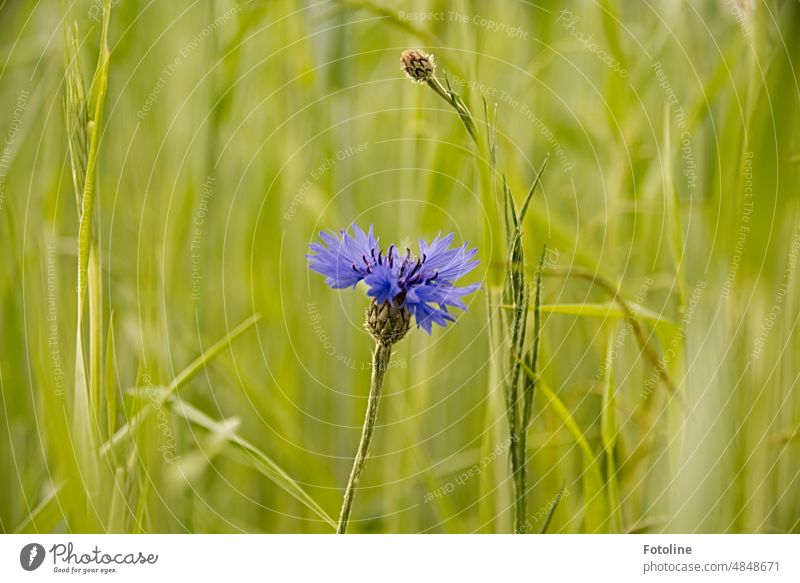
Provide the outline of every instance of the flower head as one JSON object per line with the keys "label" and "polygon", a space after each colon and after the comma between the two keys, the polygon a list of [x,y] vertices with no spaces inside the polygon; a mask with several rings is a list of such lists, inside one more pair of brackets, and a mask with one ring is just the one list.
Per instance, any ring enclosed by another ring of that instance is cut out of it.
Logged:
{"label": "flower head", "polygon": [[[394,244],[382,250],[370,227],[367,233],[354,224],[352,236],[343,230],[338,236],[328,232],[320,232],[321,243],[310,243],[311,254],[307,255],[310,269],[326,276],[326,283],[333,288],[353,287],[362,280],[368,286],[368,293],[377,307],[387,304],[388,313],[399,312],[398,318],[402,318],[404,310],[413,315],[417,325],[430,334],[434,323],[443,326],[454,319],[448,308],[467,309],[461,298],[479,288],[479,284],[457,287],[453,282],[474,269],[480,263],[474,259],[478,249],[469,249],[466,245],[450,248],[454,235],[438,236],[429,244],[423,240],[419,240],[419,254],[414,256],[409,248],[402,254]],[[371,332],[376,327],[367,322]],[[398,330],[402,323],[398,319]]]}
{"label": "flower head", "polygon": [[427,54],[420,50],[405,50],[401,56],[401,62],[402,68],[406,74],[413,82],[424,83],[433,78],[435,70],[435,64],[433,55]]}

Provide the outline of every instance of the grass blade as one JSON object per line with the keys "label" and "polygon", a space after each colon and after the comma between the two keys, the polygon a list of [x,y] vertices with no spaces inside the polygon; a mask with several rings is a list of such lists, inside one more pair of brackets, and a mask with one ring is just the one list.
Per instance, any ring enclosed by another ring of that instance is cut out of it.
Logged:
{"label": "grass blade", "polygon": [[[160,404],[204,368],[217,356],[235,340],[256,324],[261,318],[261,314],[255,314],[245,320],[205,351],[177,375],[167,387],[159,403]],[[136,416],[123,426],[107,441],[102,445],[100,452],[103,456],[128,436],[132,430],[136,429],[153,410],[153,404],[147,403]]]}
{"label": "grass blade", "polygon": [[530,202],[537,187],[540,183],[543,174],[548,162],[550,154],[548,153],[545,158],[545,159],[536,176],[533,184],[523,204],[519,213],[519,223],[522,224],[526,215]]}
{"label": "grass blade", "polygon": [[61,485],[57,485],[45,495],[43,499],[13,532],[14,534],[35,533],[51,533],[62,519],[62,514],[59,502],[57,497],[61,489]]}
{"label": "grass blade", "polygon": [[534,322],[533,339],[528,359],[528,364],[534,375],[527,375],[526,381],[524,385],[523,427],[523,434],[527,431],[531,422],[533,407],[534,394],[536,386],[536,381],[539,373],[538,369],[539,351],[541,339],[541,304],[542,272],[546,251],[546,245],[543,249],[537,269],[535,273],[534,280],[535,287],[534,294]]}
{"label": "grass blade", "polygon": [[674,182],[674,175],[673,158],[675,154],[672,149],[671,134],[670,105],[665,103],[664,112],[664,143],[663,147],[664,155],[663,163],[665,180],[664,189],[665,207],[669,234],[670,248],[675,266],[676,276],[678,287],[678,302],[679,318],[683,316],[686,309],[687,296],[684,253],[683,244],[683,232],[680,215],[681,210],[678,191]]}
{"label": "grass blade", "polygon": [[[573,303],[545,304],[540,307],[541,312],[605,319],[626,319],[629,315],[614,303]],[[668,326],[677,330],[677,326],[674,321],[641,305],[629,303],[633,315],[638,319]],[[511,306],[502,306],[507,309]]]}
{"label": "grass blade", "polygon": [[107,429],[107,436],[113,436],[116,425],[117,379],[116,374],[116,353],[114,337],[114,315],[112,310],[109,320],[106,349],[104,384],[104,390],[106,405]]}
{"label": "grass blade", "polygon": [[546,534],[548,530],[555,512],[559,505],[565,494],[566,489],[563,486],[559,491],[554,500],[555,500],[549,510],[544,523],[540,531],[540,534]]}
{"label": "grass blade", "polygon": [[[560,418],[582,452],[584,470],[582,474],[583,492],[585,504],[584,513],[584,524],[586,532],[591,533],[603,532],[603,526],[607,521],[608,516],[606,500],[603,495],[603,479],[597,459],[589,443],[584,434],[568,409],[552,389],[538,378],[538,391],[546,400],[546,404],[552,407],[556,415]],[[520,360],[522,368],[529,377],[536,378],[534,371],[524,362]]]}
{"label": "grass blade", "polygon": [[622,531],[621,507],[615,448],[618,431],[616,415],[615,390],[613,371],[614,339],[616,326],[610,325],[609,330],[604,366],[605,374],[603,385],[603,394],[601,414],[601,440],[603,445],[606,462],[606,491],[608,500],[611,532],[618,533]]}
{"label": "grass blade", "polygon": [[125,480],[125,472],[123,468],[119,468],[114,472],[114,477],[106,529],[107,533],[118,534],[123,534],[126,532],[125,523],[127,505],[124,488]]}
{"label": "grass blade", "polygon": [[231,430],[219,432],[220,423],[205,414],[187,403],[173,398],[169,400],[171,410],[177,415],[196,425],[213,432],[218,432],[227,442],[236,447],[239,452],[244,454],[244,459],[253,467],[315,513],[333,528],[336,529],[336,523],[324,510],[303,488],[299,483],[295,480],[276,462],[272,458],[250,442]]}

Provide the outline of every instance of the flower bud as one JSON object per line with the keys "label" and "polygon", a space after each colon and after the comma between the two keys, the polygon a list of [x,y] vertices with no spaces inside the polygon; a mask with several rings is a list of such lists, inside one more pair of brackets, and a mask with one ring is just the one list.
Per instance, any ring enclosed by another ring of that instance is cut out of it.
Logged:
{"label": "flower bud", "polygon": [[414,82],[423,83],[434,77],[435,68],[434,57],[419,50],[407,50],[402,53],[401,60],[402,68],[408,77]]}
{"label": "flower bud", "polygon": [[404,304],[395,301],[379,303],[373,298],[367,310],[366,323],[367,329],[376,341],[385,346],[389,346],[401,340],[407,333],[410,327],[410,313]]}

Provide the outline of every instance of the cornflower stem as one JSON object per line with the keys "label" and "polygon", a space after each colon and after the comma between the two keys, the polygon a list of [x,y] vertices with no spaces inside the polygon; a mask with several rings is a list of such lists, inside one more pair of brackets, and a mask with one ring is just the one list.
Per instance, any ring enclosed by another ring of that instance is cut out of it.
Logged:
{"label": "cornflower stem", "polygon": [[346,489],[344,497],[336,534],[345,534],[347,529],[356,489],[365,464],[376,421],[379,402],[385,374],[391,357],[391,345],[387,345],[380,342],[376,342],[372,365],[372,373],[366,414],[359,445]]}
{"label": "cornflower stem", "polygon": [[480,141],[478,138],[476,129],[469,110],[459,96],[451,90],[444,87],[440,81],[434,76],[427,79],[428,86],[432,89],[446,101],[455,109],[475,144],[480,147]]}

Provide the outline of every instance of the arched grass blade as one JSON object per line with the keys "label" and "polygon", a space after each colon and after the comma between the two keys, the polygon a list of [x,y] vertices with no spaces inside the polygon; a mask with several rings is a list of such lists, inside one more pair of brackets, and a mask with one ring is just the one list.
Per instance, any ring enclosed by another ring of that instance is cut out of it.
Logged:
{"label": "arched grass blade", "polygon": [[568,409],[552,389],[547,386],[532,370],[524,361],[520,360],[523,371],[532,378],[536,379],[538,391],[547,401],[547,405],[550,405],[572,435],[582,452],[584,469],[582,474],[585,505],[584,518],[586,532],[591,533],[602,532],[603,525],[607,523],[608,515],[605,499],[603,493],[603,479],[597,459],[583,432]]}
{"label": "arched grass blade", "polygon": [[219,432],[220,422],[216,421],[204,413],[183,401],[168,397],[170,410],[175,414],[209,431],[216,432],[221,436],[241,454],[248,464],[307,507],[332,527],[336,529],[336,523],[312,497],[304,490],[302,486],[268,455],[250,442],[231,430]]}
{"label": "arched grass blade", "polygon": [[[261,314],[254,314],[236,327],[210,347],[178,374],[167,387],[160,400],[159,404],[185,384],[199,372],[206,367],[208,363],[216,357],[236,339],[256,324],[261,318]],[[130,435],[131,431],[139,426],[154,409],[153,404],[146,404],[136,416],[118,430],[101,448],[100,453],[104,455]]]}
{"label": "arched grass blade", "polygon": [[63,517],[57,497],[61,489],[61,485],[57,485],[45,495],[43,499],[13,532],[14,534],[35,533],[52,533]]}
{"label": "arched grass blade", "polygon": [[565,494],[566,489],[563,486],[559,491],[555,498],[553,503],[547,515],[544,523],[540,531],[540,534],[546,534],[552,521],[554,514]]}

